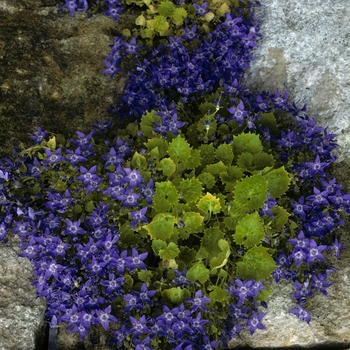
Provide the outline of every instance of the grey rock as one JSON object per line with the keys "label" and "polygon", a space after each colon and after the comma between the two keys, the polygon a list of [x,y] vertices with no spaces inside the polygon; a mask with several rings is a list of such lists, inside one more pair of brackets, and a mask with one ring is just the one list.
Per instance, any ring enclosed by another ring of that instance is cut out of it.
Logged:
{"label": "grey rock", "polygon": [[339,160],[349,160],[350,155],[348,151],[350,139],[349,133],[350,117],[350,33],[349,28],[350,9],[348,0],[261,0],[261,7],[256,10],[256,15],[260,22],[262,38],[253,54],[255,59],[245,74],[244,78],[248,87],[255,91],[262,90],[275,92],[277,88],[281,92],[288,90],[291,101],[296,101],[300,105],[307,104],[311,115],[316,117],[317,122],[324,126],[329,126],[329,131],[337,133],[340,146]]}
{"label": "grey rock", "polygon": [[28,259],[24,258],[18,258],[18,242],[12,241],[4,245],[0,244],[0,264],[1,268],[0,279],[0,350],[32,350],[39,346],[44,338],[43,328],[44,328],[43,318],[46,308],[46,304],[45,300],[36,298],[36,289],[30,285],[30,280],[33,276],[33,271],[32,266]]}

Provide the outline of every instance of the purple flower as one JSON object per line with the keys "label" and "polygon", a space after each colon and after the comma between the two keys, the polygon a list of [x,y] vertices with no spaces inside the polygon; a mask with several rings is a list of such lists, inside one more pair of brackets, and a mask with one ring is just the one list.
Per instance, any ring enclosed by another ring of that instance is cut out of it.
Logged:
{"label": "purple flower", "polygon": [[250,280],[246,282],[241,281],[241,279],[237,278],[237,279],[232,281],[232,285],[230,286],[228,290],[230,291],[232,295],[238,297],[241,304],[249,295],[250,297],[254,295],[254,293],[251,289],[252,283],[253,285],[253,280]]}
{"label": "purple flower", "polygon": [[138,50],[142,47],[137,45],[136,44],[136,39],[137,38],[133,37],[130,42],[131,43],[124,43],[123,45],[125,48],[126,49],[125,52],[127,54],[137,55],[137,50]]}
{"label": "purple flower", "polygon": [[90,170],[86,169],[86,168],[81,166],[79,167],[81,175],[80,175],[75,179],[83,181],[85,186],[89,186],[92,181],[96,181],[101,180],[95,173],[97,169],[97,168],[96,164],[95,166],[91,167]]}
{"label": "purple flower", "polygon": [[327,280],[327,275],[325,274],[320,273],[316,276],[317,275],[312,275],[312,289],[318,290],[321,292],[326,296],[328,296],[326,289],[327,288],[333,284]]}
{"label": "purple flower", "polygon": [[192,304],[192,306],[191,311],[194,312],[201,308],[202,311],[206,311],[206,309],[205,304],[211,301],[211,299],[207,297],[202,297],[202,290],[200,290],[195,293],[195,297],[190,299],[187,299],[186,302],[188,302]]}
{"label": "purple flower", "polygon": [[93,144],[89,141],[91,140],[93,136],[93,132],[91,132],[87,135],[79,131],[76,131],[76,133],[78,137],[78,139],[70,139],[70,142],[76,145],[82,149],[80,150],[85,150],[91,147],[92,145]]}
{"label": "purple flower", "polygon": [[42,131],[41,127],[38,127],[37,131],[30,135],[30,139],[34,141],[34,144],[40,144],[44,139],[47,133],[47,131]]}
{"label": "purple flower", "polygon": [[246,116],[250,113],[249,112],[244,110],[244,105],[242,101],[240,101],[240,102],[237,107],[237,108],[233,106],[227,109],[231,113],[231,117],[228,118],[227,121],[236,120],[239,126],[242,126],[245,116]]}
{"label": "purple flower", "polygon": [[131,258],[127,256],[127,250],[124,250],[119,256],[117,253],[117,260],[115,263],[111,263],[111,267],[113,268],[117,268],[117,271],[119,275],[123,275],[125,268],[129,269],[127,270],[132,270],[131,266]]}
{"label": "purple flower", "polygon": [[290,309],[289,312],[296,315],[299,319],[307,322],[308,323],[310,322],[311,318],[310,313],[302,308],[301,306],[297,305],[298,308],[296,309]]}
{"label": "purple flower", "polygon": [[306,199],[312,202],[312,206],[315,208],[319,208],[322,204],[325,205],[329,205],[329,203],[327,199],[328,193],[328,191],[321,191],[315,187],[313,189],[314,191],[314,195],[308,196]]}
{"label": "purple flower", "polygon": [[66,2],[61,8],[61,9],[65,8],[63,9],[68,9],[70,12],[71,16],[74,16],[75,12],[75,11],[78,7],[77,2],[76,4],[77,0],[65,0]]}
{"label": "purple flower", "polygon": [[273,199],[269,198],[268,197],[265,201],[263,206],[260,211],[260,216],[266,215],[272,218],[274,218],[274,216],[270,209],[276,205],[277,203],[277,201]]}
{"label": "purple flower", "polygon": [[197,32],[197,25],[194,25],[191,29],[188,28],[184,28],[185,32],[186,33],[182,35],[182,38],[187,39],[191,41],[200,35]]}
{"label": "purple flower", "polygon": [[113,61],[112,63],[106,60],[105,59],[104,63],[107,68],[101,73],[103,74],[110,75],[111,80],[117,72],[121,71],[121,68],[118,67],[117,63]]}
{"label": "purple flower", "polygon": [[139,292],[134,291],[134,295],[145,305],[147,304],[152,306],[152,303],[151,298],[155,295],[157,291],[155,290],[148,290],[146,283],[143,283],[141,287],[141,291]]}
{"label": "purple flower", "polygon": [[87,161],[87,160],[88,159],[81,155],[81,151],[80,147],[77,147],[75,151],[67,150],[66,149],[67,156],[64,158],[73,165],[73,168],[78,162],[82,162]]}
{"label": "purple flower", "polygon": [[305,259],[306,261],[307,255],[308,254],[304,251],[300,249],[294,249],[291,255],[288,256],[289,261],[290,260],[294,259],[296,267],[298,268]]}
{"label": "purple flower", "polygon": [[331,244],[331,248],[334,252],[336,258],[339,258],[340,250],[341,249],[345,247],[345,244],[340,243],[339,244],[338,239],[335,239],[332,245]]}
{"label": "purple flower", "polygon": [[140,195],[136,193],[132,192],[127,192],[129,193],[122,194],[119,196],[116,197],[123,202],[121,206],[124,207],[138,207],[138,203],[137,201],[140,197]]}
{"label": "purple flower", "polygon": [[3,221],[0,225],[0,241],[4,240],[6,238],[7,234],[7,229],[4,222]]}
{"label": "purple flower", "polygon": [[300,283],[297,281],[294,282],[294,286],[296,290],[296,291],[292,296],[292,298],[299,299],[305,299],[313,295],[312,291],[310,289],[311,286],[308,279],[304,283]]}
{"label": "purple flower", "polygon": [[195,3],[193,5],[197,12],[197,16],[200,17],[207,13],[208,2],[204,2],[201,6]]}
{"label": "purple flower", "polygon": [[204,335],[206,334],[203,328],[201,327],[205,324],[209,322],[208,320],[201,319],[201,312],[198,312],[198,313],[195,319],[192,320],[192,326],[195,330]]}
{"label": "purple flower", "polygon": [[142,193],[142,194],[146,200],[147,204],[152,205],[152,201],[154,192],[154,183],[152,179],[151,178],[147,184],[148,185],[141,184],[141,183],[137,186],[141,189]]}
{"label": "purple flower", "polygon": [[118,14],[123,11],[123,8],[121,7],[115,7],[109,3],[109,8],[104,14],[107,16],[111,16],[115,22],[118,22]]}
{"label": "purple flower", "polygon": [[138,310],[142,310],[143,308],[143,306],[140,300],[137,296],[131,294],[127,294],[123,296],[123,298],[126,303],[124,310],[125,313],[129,312],[134,309]]}
{"label": "purple flower", "polygon": [[320,159],[319,155],[317,155],[315,161],[316,162],[306,162],[305,164],[310,170],[310,174],[313,175],[324,175],[324,170],[322,170],[330,164],[329,162],[321,162]]}
{"label": "purple flower", "polygon": [[54,165],[60,161],[64,160],[64,158],[65,157],[61,156],[61,148],[59,148],[55,151],[51,151],[50,149],[46,148],[45,150],[46,156],[47,157],[43,160],[43,164],[47,164]]}
{"label": "purple flower", "polygon": [[308,265],[311,265],[315,260],[319,260],[325,262],[327,261],[325,259],[321,252],[328,247],[324,245],[317,246],[317,244],[314,239],[310,240],[308,255],[307,260]]}
{"label": "purple flower", "polygon": [[149,252],[147,252],[140,254],[137,251],[133,246],[132,251],[132,257],[130,257],[131,260],[130,265],[132,270],[134,270],[136,268],[143,269],[141,270],[146,270],[146,266],[143,262],[143,260],[147,257],[148,253]]}
{"label": "purple flower", "polygon": [[304,196],[301,196],[297,202],[293,200],[291,200],[291,203],[294,209],[293,212],[295,215],[299,215],[303,220],[306,220],[306,212],[311,210],[312,208],[313,207],[306,204],[304,204]]}
{"label": "purple flower", "polygon": [[128,181],[131,189],[135,188],[137,184],[142,182],[143,180],[141,174],[136,170],[132,170],[129,168],[124,168],[124,173],[125,171],[126,175],[123,180],[124,181]]}
{"label": "purple flower", "polygon": [[145,332],[146,334],[151,331],[150,330],[146,325],[147,322],[146,317],[144,314],[139,320],[136,320],[134,317],[130,316],[129,318],[132,324],[132,328],[128,331],[129,334],[133,334],[134,337],[137,337]]}
{"label": "purple flower", "polygon": [[124,278],[122,277],[115,278],[115,277],[114,273],[109,273],[108,276],[108,280],[104,280],[99,283],[108,288],[106,290],[109,295],[110,295],[115,292],[119,293],[122,289],[122,285],[124,284]]}
{"label": "purple flower", "polygon": [[265,314],[261,314],[257,315],[258,314],[254,311],[252,314],[251,318],[248,320],[247,325],[248,326],[250,327],[250,335],[253,335],[257,328],[262,330],[265,329],[265,328],[261,322],[262,318],[266,315]]}
{"label": "purple flower", "polygon": [[131,226],[133,229],[140,223],[148,223],[148,221],[146,217],[145,216],[146,210],[147,212],[147,207],[143,208],[140,211],[130,212],[129,213],[133,219],[131,225]]}
{"label": "purple flower", "polygon": [[294,239],[289,239],[286,241],[294,245],[294,249],[303,249],[306,253],[307,251],[308,246],[309,248],[310,240],[306,238],[305,237],[304,232],[301,230],[298,235],[298,237],[297,239],[293,238]]}
{"label": "purple flower", "polygon": [[96,310],[97,318],[99,322],[103,327],[106,330],[108,330],[109,326],[109,322],[113,322],[116,323],[118,322],[118,319],[109,313],[111,313],[111,305],[104,310]]}
{"label": "purple flower", "polygon": [[105,168],[111,165],[118,166],[121,162],[121,158],[117,156],[117,154],[114,147],[113,146],[110,150],[110,151],[109,155],[102,155],[102,158],[106,160],[104,167]]}
{"label": "purple flower", "polygon": [[74,222],[73,222],[67,218],[66,219],[66,224],[67,226],[65,230],[61,232],[63,233],[61,234],[66,234],[70,235],[75,236],[78,234],[83,234],[87,232],[82,228],[80,226],[81,222],[80,218],[78,221]]}
{"label": "purple flower", "polygon": [[181,287],[185,287],[185,288],[189,286],[189,285],[195,283],[193,282],[188,280],[186,276],[187,272],[187,269],[185,269],[185,270],[181,272],[177,270],[174,270],[176,276],[177,276],[172,282],[176,283],[177,285]]}

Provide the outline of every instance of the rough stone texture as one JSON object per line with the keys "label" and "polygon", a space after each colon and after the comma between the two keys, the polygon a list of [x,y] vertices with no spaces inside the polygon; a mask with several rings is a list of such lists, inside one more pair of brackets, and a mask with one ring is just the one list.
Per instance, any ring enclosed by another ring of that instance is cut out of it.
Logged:
{"label": "rough stone texture", "polygon": [[44,299],[36,299],[36,292],[35,288],[30,286],[30,279],[33,275],[31,263],[26,259],[22,258],[18,258],[18,242],[10,242],[5,245],[0,245],[0,264],[1,268],[0,279],[0,350],[31,350],[39,347],[44,339],[43,326],[42,319],[47,306]]}
{"label": "rough stone texture", "polygon": [[57,14],[58,4],[63,1],[51,0],[1,0],[0,6],[0,155],[6,154],[20,141],[28,142],[28,132],[34,132],[39,125],[51,131],[71,136],[77,130],[89,130],[90,125],[96,120],[104,109],[108,109],[122,91],[125,81],[125,73],[117,80],[101,74],[105,67],[103,61],[110,51],[109,45],[113,43],[113,37],[123,29],[133,16],[125,13],[117,24],[111,19],[101,14],[88,19],[85,13],[77,12],[74,18],[67,13]]}
{"label": "rough stone texture", "polygon": [[350,40],[350,9],[348,0],[261,0],[261,7],[256,10],[257,16],[260,20],[262,37],[253,55],[255,59],[245,75],[245,81],[252,90],[267,90],[275,92],[278,87],[280,92],[288,90],[291,100],[307,103],[310,113],[317,115],[316,120],[324,126],[328,125],[331,131],[339,134],[338,140],[341,147],[340,159],[350,160],[350,154],[347,150],[350,142],[349,132],[350,128]]}

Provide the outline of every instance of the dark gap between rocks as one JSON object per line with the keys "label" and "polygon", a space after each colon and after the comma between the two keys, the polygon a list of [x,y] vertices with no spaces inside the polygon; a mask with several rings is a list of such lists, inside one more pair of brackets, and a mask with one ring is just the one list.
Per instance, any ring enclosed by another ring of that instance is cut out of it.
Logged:
{"label": "dark gap between rocks", "polygon": [[[343,350],[350,349],[350,344],[338,345],[340,344],[331,344],[329,345],[320,345],[306,348],[301,346],[281,347],[261,347],[255,348],[248,346],[242,346],[234,348],[233,350],[299,350],[303,349],[314,350]],[[57,350],[57,344],[58,328],[52,329],[49,328],[48,324],[45,336],[45,344],[40,348],[35,350]],[[76,350],[86,350],[85,346],[81,343],[77,345]],[[217,350],[223,350],[218,348]]]}

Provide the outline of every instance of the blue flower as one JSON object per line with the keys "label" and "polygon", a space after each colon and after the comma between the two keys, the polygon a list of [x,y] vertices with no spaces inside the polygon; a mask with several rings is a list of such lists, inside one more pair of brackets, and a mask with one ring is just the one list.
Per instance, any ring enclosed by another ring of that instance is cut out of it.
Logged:
{"label": "blue flower", "polygon": [[40,144],[44,139],[47,133],[47,130],[43,131],[42,131],[41,127],[38,127],[37,131],[36,131],[32,134],[30,134],[30,139],[34,141],[34,144]]}
{"label": "blue flower", "polygon": [[187,299],[186,302],[188,302],[192,304],[192,306],[191,311],[194,312],[201,308],[202,311],[206,311],[206,309],[205,304],[211,301],[211,299],[207,297],[202,297],[202,290],[198,290],[195,294],[195,297],[193,298]]}
{"label": "blue flower", "polygon": [[290,309],[289,312],[296,315],[299,319],[307,322],[308,323],[310,322],[311,318],[310,313],[302,308],[301,306],[297,305],[297,309]]}
{"label": "blue flower", "polygon": [[111,306],[108,306],[104,311],[102,310],[96,310],[97,318],[98,320],[105,330],[108,330],[109,326],[109,322],[117,323],[118,321],[118,319],[109,313],[111,313]]}
{"label": "blue flower", "polygon": [[231,113],[231,116],[226,120],[229,121],[233,120],[237,121],[238,125],[241,126],[243,125],[244,119],[249,113],[249,111],[245,111],[244,109],[244,105],[242,101],[240,101],[240,102],[237,107],[237,108],[233,106],[227,109]]}
{"label": "blue flower", "polygon": [[197,16],[200,17],[207,13],[208,12],[207,8],[208,6],[208,2],[204,2],[201,6],[195,3],[193,5],[197,12]]}
{"label": "blue flower", "polygon": [[134,229],[138,224],[143,223],[148,223],[148,221],[146,217],[145,216],[146,210],[147,212],[147,207],[145,207],[138,211],[130,212],[129,213],[130,215],[133,219],[131,225],[132,228]]}
{"label": "blue flower", "polygon": [[253,335],[257,328],[262,330],[265,329],[265,328],[261,322],[262,318],[266,315],[265,314],[261,314],[257,315],[257,314],[254,310],[251,317],[248,321],[247,323],[247,327],[248,325],[250,330],[250,335]]}

